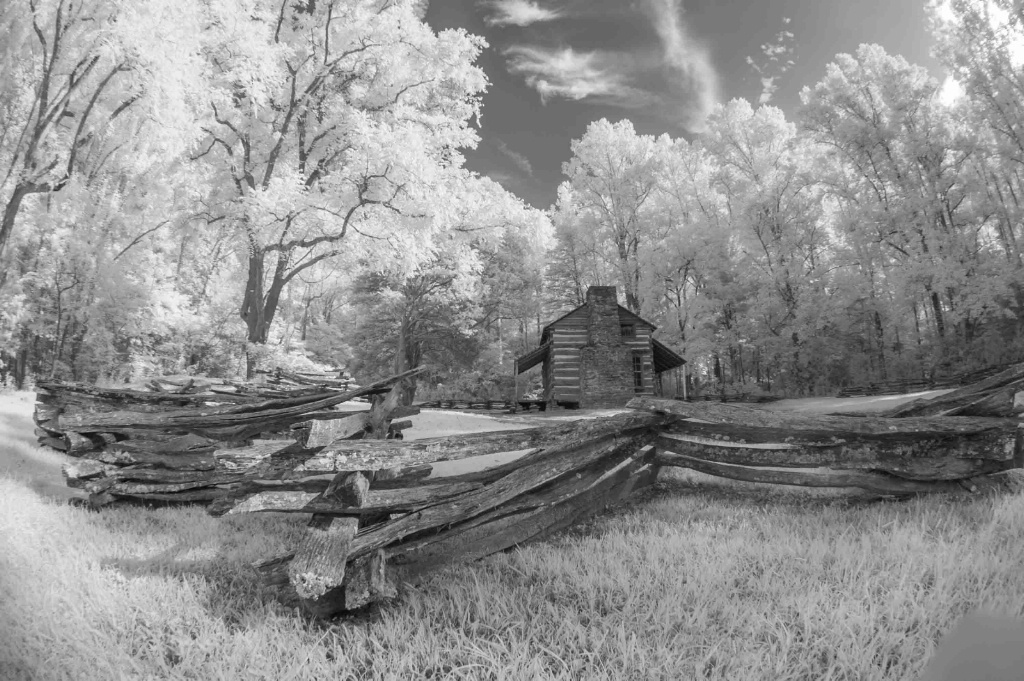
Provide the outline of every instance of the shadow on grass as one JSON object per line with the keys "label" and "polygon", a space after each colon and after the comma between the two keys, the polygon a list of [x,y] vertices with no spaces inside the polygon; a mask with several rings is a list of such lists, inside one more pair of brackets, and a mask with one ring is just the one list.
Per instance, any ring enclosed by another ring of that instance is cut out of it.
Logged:
{"label": "shadow on grass", "polygon": [[24,393],[0,393],[0,473],[23,483],[42,497],[62,501],[85,496],[83,492],[66,487],[60,466],[68,459],[61,453],[38,445],[31,416],[32,403]]}
{"label": "shadow on grass", "polygon": [[[177,580],[195,593],[210,616],[221,620],[232,629],[241,628],[273,611],[291,615],[298,604],[293,595],[279,585],[268,583],[263,574],[254,567],[254,563],[280,553],[297,542],[305,519],[296,517],[274,518],[208,519],[209,523],[201,532],[176,531],[174,520],[181,524],[187,522],[189,513],[206,513],[202,508],[192,506],[179,509],[160,509],[143,513],[157,515],[164,532],[175,539],[175,544],[148,557],[108,557],[100,561],[101,567],[117,571],[126,578],[154,576]],[[154,532],[146,532],[146,526],[131,530],[140,543],[152,538]],[[180,510],[182,517],[174,519]]]}
{"label": "shadow on grass", "polygon": [[[719,510],[728,509],[741,511],[767,507],[780,508],[802,515],[813,515],[830,508],[847,509],[852,513],[859,509],[892,507],[896,511],[910,514],[914,512],[907,504],[915,495],[894,496],[877,494],[854,488],[808,488],[736,481],[690,471],[663,469],[656,483],[634,494],[626,501],[603,511],[574,525],[551,539],[601,538],[613,525],[607,521],[626,513],[649,513],[667,520],[682,520],[677,513],[702,513],[693,509],[686,511],[676,510],[675,504],[689,500],[696,503],[696,508],[712,506]],[[991,514],[987,504],[975,504],[986,495],[956,497],[948,499],[964,505],[965,511],[978,516],[977,522],[982,523]],[[667,508],[660,502],[671,502]]]}
{"label": "shadow on grass", "polygon": [[3,437],[4,446],[34,447],[38,445],[34,431],[34,427],[30,419],[9,409],[0,408],[0,433]]}

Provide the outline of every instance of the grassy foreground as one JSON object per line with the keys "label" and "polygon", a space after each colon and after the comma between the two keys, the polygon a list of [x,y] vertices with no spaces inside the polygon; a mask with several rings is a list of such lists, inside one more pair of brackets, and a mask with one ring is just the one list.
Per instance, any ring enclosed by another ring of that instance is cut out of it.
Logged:
{"label": "grassy foreground", "polygon": [[1024,495],[965,500],[929,499],[892,503],[785,492],[748,485],[713,485],[670,474],[652,495],[551,541],[439,573],[421,585],[405,589],[397,602],[359,618],[323,625],[303,620],[265,593],[249,563],[294,543],[303,519],[278,516],[210,518],[200,509],[118,509],[95,512],[50,501],[0,467],[0,679],[555,679],[917,679],[944,632],[962,615],[979,607],[1018,617],[1024,613]]}

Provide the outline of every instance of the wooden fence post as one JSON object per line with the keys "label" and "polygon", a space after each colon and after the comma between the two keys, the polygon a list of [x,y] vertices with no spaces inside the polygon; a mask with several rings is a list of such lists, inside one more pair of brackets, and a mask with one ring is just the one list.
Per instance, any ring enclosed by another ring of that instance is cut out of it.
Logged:
{"label": "wooden fence post", "polygon": [[519,382],[518,359],[515,359],[513,363],[514,383],[514,392],[512,398],[512,408],[514,413],[519,411],[519,404],[518,400],[519,394]]}

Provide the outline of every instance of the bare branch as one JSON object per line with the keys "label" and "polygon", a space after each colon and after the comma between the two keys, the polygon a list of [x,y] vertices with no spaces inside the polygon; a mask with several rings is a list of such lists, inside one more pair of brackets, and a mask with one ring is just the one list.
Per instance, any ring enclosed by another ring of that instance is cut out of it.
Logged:
{"label": "bare branch", "polygon": [[171,221],[169,220],[164,220],[153,227],[145,231],[136,237],[116,255],[114,257],[111,261],[116,261],[129,250],[143,240],[147,236],[155,232]]}
{"label": "bare branch", "polygon": [[81,115],[74,137],[75,143],[72,144],[66,168],[65,176],[69,177],[72,173],[82,135],[91,113],[96,103],[115,75],[125,69],[121,63],[113,67],[97,86]]}
{"label": "bare branch", "polygon": [[295,267],[284,277],[284,283],[288,283],[297,275],[301,272],[324,260],[340,254],[341,250],[332,250],[323,253],[302,264]]}

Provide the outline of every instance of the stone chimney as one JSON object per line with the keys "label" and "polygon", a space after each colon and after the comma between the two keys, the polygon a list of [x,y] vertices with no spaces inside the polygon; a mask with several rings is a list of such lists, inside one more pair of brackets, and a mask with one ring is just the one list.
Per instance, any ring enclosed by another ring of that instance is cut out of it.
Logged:
{"label": "stone chimney", "polygon": [[588,345],[616,346],[621,344],[621,333],[618,313],[617,290],[615,286],[592,286],[587,289],[586,300],[589,314],[588,321]]}
{"label": "stone chimney", "polygon": [[623,341],[619,316],[616,286],[591,286],[587,292],[588,320],[588,344],[581,349],[581,407],[621,407],[634,395],[632,369],[632,353]]}

